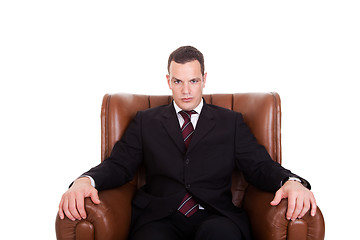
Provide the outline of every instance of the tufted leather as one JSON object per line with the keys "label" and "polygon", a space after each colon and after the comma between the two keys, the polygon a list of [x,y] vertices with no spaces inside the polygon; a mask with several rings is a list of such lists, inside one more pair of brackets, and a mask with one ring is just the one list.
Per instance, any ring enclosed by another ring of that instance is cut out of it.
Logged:
{"label": "tufted leather", "polygon": [[[283,200],[279,206],[273,207],[269,204],[274,195],[270,193],[263,192],[247,184],[240,172],[235,170],[233,174],[232,190],[233,194],[233,202],[236,206],[243,207],[248,213],[251,223],[255,239],[271,240],[280,239],[299,240],[297,239],[319,240],[324,239],[325,228],[323,216],[319,208],[316,216],[312,217],[308,214],[301,219],[291,223],[285,218],[286,206],[286,200]],[[126,239],[129,230],[131,214],[131,200],[136,190],[145,183],[144,170],[140,168],[136,177],[130,183],[115,189],[103,191],[99,193],[101,201],[101,205],[94,205],[90,200],[86,198],[86,209],[89,217],[85,220],[72,222],[68,219],[60,220],[57,215],[56,228],[57,238],[62,240],[69,239]],[[234,94],[221,94],[203,95],[207,103],[216,105],[243,113],[245,121],[257,139],[259,143],[265,146],[273,160],[281,164],[281,104],[279,95],[275,93],[238,93]],[[101,162],[110,155],[113,146],[121,137],[137,111],[157,106],[168,104],[172,101],[171,96],[155,96],[128,94],[106,94],[103,99],[101,114]]]}

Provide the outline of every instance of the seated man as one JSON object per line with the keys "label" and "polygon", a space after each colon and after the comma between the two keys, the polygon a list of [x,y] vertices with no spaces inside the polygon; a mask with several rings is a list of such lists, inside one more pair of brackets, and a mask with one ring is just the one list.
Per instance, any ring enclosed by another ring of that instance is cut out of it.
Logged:
{"label": "seated man", "polygon": [[170,105],[157,107],[138,112],[122,138],[115,144],[110,157],[78,178],[62,197],[59,207],[59,215],[62,220],[66,215],[70,220],[85,219],[84,198],[90,197],[95,204],[100,203],[97,191],[116,187],[132,180],[140,164],[144,163],[146,174],[146,183],[136,194],[133,200],[131,234],[129,239],[222,239],[251,239],[250,227],[245,211],[233,205],[231,191],[231,178],[234,167],[242,171],[247,181],[255,186],[264,190],[276,193],[271,205],[278,205],[283,198],[288,198],[287,218],[292,220],[303,217],[310,208],[312,217],[316,212],[316,203],[308,182],[273,161],[263,146],[259,145],[239,113],[206,103],[202,96],[207,74],[204,70],[204,59],[202,53],[192,46],[185,46],[177,49],[169,56],[167,81],[174,100]]}

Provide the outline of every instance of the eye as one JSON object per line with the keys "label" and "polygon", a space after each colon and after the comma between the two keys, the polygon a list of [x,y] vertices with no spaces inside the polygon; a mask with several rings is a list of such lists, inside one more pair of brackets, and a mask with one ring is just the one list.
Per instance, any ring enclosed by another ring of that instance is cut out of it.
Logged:
{"label": "eye", "polygon": [[174,84],[178,84],[182,82],[181,81],[176,79],[174,80],[173,81]]}
{"label": "eye", "polygon": [[192,79],[190,82],[193,84],[195,84],[199,82],[199,80],[197,79]]}

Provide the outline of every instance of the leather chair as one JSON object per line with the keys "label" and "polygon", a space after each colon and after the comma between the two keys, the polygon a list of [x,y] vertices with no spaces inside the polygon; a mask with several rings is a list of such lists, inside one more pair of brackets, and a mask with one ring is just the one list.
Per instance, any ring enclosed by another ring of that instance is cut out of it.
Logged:
{"label": "leather chair", "polygon": [[[234,170],[232,187],[233,197],[233,202],[236,206],[243,207],[248,213],[251,223],[254,239],[263,240],[277,240],[281,239],[296,240],[317,240],[324,239],[325,230],[324,219],[319,208],[314,218],[308,213],[301,219],[294,221],[288,221],[285,216],[287,208],[287,200],[285,199],[276,207],[271,206],[270,202],[275,194],[261,191],[246,183],[240,171]],[[140,168],[136,177],[129,184],[113,189],[99,192],[101,204],[95,205],[87,197],[85,204],[87,215],[87,220],[73,221],[66,218],[61,221],[57,215],[56,224],[56,235],[59,240],[81,239],[88,240],[94,239],[111,240],[127,239],[130,225],[132,198],[137,189],[144,184],[144,170]],[[273,160],[281,164],[281,107],[280,98],[277,93],[245,93],[241,94],[216,94],[204,96],[206,102],[212,104],[237,111],[242,113],[246,122],[256,137],[259,143],[265,146]],[[103,99],[101,113],[101,161],[108,157],[116,141],[120,139],[125,130],[137,111],[165,104],[169,104],[172,100],[171,96],[155,96],[124,94],[106,94]]]}

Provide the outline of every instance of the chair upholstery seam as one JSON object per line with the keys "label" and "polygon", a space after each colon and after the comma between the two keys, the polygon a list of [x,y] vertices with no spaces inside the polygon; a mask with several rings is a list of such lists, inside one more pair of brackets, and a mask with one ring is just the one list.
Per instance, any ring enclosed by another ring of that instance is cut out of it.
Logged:
{"label": "chair upholstery seam", "polygon": [[106,129],[105,134],[105,140],[106,138],[105,145],[105,154],[104,159],[109,156],[109,124],[109,117],[110,101],[112,96],[113,95],[109,94],[106,103],[106,107],[105,124]]}
{"label": "chair upholstery seam", "polygon": [[275,156],[276,158],[276,162],[280,163],[281,165],[281,158],[279,158],[278,147],[278,135],[275,133],[277,133],[278,125],[278,119],[277,108],[278,104],[277,100],[276,95],[274,92],[270,92],[271,96],[272,94],[273,102],[273,112],[274,118],[273,125],[274,123],[273,134],[272,132],[273,136],[274,144],[273,149],[276,154]]}
{"label": "chair upholstery seam", "polygon": [[232,99],[231,104],[231,110],[234,110],[234,103],[235,99],[234,94],[231,94]]}

